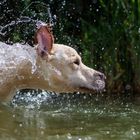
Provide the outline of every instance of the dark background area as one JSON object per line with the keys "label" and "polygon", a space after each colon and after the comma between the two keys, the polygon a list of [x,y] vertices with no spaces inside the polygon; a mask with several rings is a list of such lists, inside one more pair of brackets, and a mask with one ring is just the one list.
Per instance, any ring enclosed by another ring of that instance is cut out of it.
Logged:
{"label": "dark background area", "polygon": [[140,92],[140,45],[140,22],[139,18],[140,12],[140,2],[137,0],[129,0],[125,1],[119,0],[56,0],[39,0],[41,1],[33,0],[0,0],[0,41],[6,42],[11,44],[17,42],[28,43],[33,46],[33,37],[36,29],[35,25],[35,21],[40,20],[45,22],[49,21],[48,7],[49,5],[52,16],[56,15],[57,19],[53,29],[54,34],[56,43],[62,43],[74,47],[82,56],[84,63],[89,66],[100,71],[104,72],[107,77],[107,84],[106,89],[108,94],[113,94],[129,96],[134,95]]}

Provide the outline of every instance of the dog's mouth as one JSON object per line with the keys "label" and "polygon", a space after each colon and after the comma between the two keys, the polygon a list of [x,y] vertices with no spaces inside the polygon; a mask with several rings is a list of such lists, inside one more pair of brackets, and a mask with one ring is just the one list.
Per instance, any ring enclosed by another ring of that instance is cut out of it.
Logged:
{"label": "dog's mouth", "polygon": [[78,88],[83,92],[90,92],[95,91],[100,92],[104,90],[105,86],[105,81],[100,80],[96,80],[93,85],[89,85],[81,86]]}
{"label": "dog's mouth", "polygon": [[100,80],[96,80],[95,85],[94,86],[95,90],[103,90],[105,87],[105,81]]}

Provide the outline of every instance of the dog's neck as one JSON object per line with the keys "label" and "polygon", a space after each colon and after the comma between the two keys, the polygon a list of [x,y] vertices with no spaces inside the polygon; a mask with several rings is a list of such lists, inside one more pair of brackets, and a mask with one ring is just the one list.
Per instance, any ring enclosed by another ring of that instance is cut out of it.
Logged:
{"label": "dog's neck", "polygon": [[[8,78],[8,74],[6,75],[5,73],[5,77],[2,83],[1,82],[1,86],[0,93],[1,93],[0,97],[2,100],[6,99],[7,101],[8,97],[10,100],[12,95],[13,97],[13,93],[14,93],[18,90],[26,88],[33,89],[45,89],[47,88],[48,90],[52,88],[51,87],[49,80],[46,76],[47,76],[47,70],[45,74],[43,70],[45,68],[44,63],[46,63],[44,59],[43,61],[37,54],[34,55],[35,63],[36,64],[32,64],[30,60],[26,59],[25,61],[21,61],[21,63],[16,65],[15,67],[17,68],[15,73],[15,70]],[[36,51],[34,51],[34,47],[33,49],[32,47],[30,51],[33,51],[30,53],[36,53]],[[7,85],[3,84],[5,83],[6,80]],[[9,96],[10,94],[10,98]]]}
{"label": "dog's neck", "polygon": [[[0,100],[10,100],[17,90],[24,89],[43,89],[48,91],[63,92],[63,90],[66,91],[65,89],[67,89],[69,91],[71,91],[70,86],[66,84],[66,83],[61,75],[62,73],[49,62],[44,58],[42,60],[42,57],[37,53],[35,48],[31,48],[31,47],[24,45],[26,46],[21,46],[25,48],[28,47],[27,51],[27,56],[25,56],[23,57],[26,59],[24,59],[14,66],[16,69],[10,76],[5,78],[6,81],[3,81],[3,84],[1,84],[0,94]],[[31,62],[30,57],[28,58],[29,55],[28,54],[32,54],[32,60]],[[63,83],[63,88],[61,85],[60,89],[58,88],[60,83]],[[17,49],[16,47],[12,49]],[[58,44],[54,44],[52,45],[56,45]],[[5,82],[6,84],[6,85],[4,84]]]}

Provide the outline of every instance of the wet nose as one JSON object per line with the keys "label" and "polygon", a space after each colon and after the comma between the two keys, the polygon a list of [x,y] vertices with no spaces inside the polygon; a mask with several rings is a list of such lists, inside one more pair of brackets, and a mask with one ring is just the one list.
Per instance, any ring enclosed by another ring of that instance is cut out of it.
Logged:
{"label": "wet nose", "polygon": [[106,78],[106,76],[102,73],[98,72],[94,75],[97,77],[101,80],[105,80]]}

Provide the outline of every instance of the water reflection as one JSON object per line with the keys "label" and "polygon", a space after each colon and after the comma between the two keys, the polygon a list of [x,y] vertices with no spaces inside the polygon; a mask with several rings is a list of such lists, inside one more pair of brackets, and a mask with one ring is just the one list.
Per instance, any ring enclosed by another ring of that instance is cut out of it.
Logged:
{"label": "water reflection", "polygon": [[[61,140],[65,140],[69,139],[76,140],[110,140],[108,139],[114,140],[118,139],[121,140],[128,139],[126,140],[139,139],[140,137],[140,119],[139,121],[140,115],[140,110],[139,106],[128,103],[123,104],[122,102],[118,103],[113,102],[105,100],[101,97],[85,95],[79,95],[74,94],[66,95],[58,95],[54,94],[54,95],[47,94],[48,98],[44,98],[43,94],[37,99],[42,100],[39,104],[36,99],[34,103],[33,101],[34,98],[38,98],[34,94],[33,99],[30,97],[31,103],[28,98],[28,103],[26,103],[24,96],[26,95],[22,95],[17,95],[23,100],[18,101],[16,96],[16,100],[9,105],[0,105],[0,138],[3,139],[13,140],[17,139],[24,140],[28,139],[29,140],[37,140],[42,139],[53,140],[57,139]],[[37,103],[35,106],[35,102]]]}

